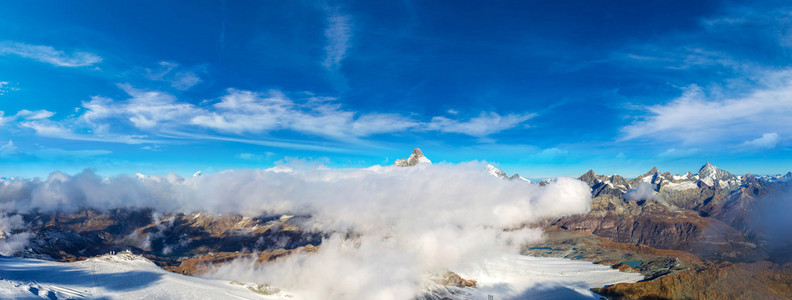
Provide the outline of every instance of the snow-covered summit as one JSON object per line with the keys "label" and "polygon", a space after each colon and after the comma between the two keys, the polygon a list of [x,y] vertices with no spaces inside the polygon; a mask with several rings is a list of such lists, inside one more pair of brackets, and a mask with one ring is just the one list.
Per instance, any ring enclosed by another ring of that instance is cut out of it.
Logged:
{"label": "snow-covered summit", "polygon": [[699,171],[697,175],[698,179],[709,186],[717,186],[723,188],[739,186],[741,183],[738,177],[715,166],[708,161]]}
{"label": "snow-covered summit", "polygon": [[699,178],[703,180],[703,179],[708,178],[714,180],[728,180],[737,178],[734,175],[715,166],[709,162],[708,162],[699,170],[698,174]]}
{"label": "snow-covered summit", "polygon": [[398,159],[394,162],[393,166],[403,167],[407,167],[414,166],[420,164],[433,164],[429,159],[425,157],[421,150],[417,146],[413,151],[411,155],[406,159]]}
{"label": "snow-covered summit", "polygon": [[507,180],[512,180],[519,179],[530,183],[531,181],[523,177],[516,173],[512,176],[508,176],[504,171],[490,164],[486,164],[488,165],[485,168],[486,170],[491,176]]}
{"label": "snow-covered summit", "polygon": [[776,175],[771,175],[763,176],[759,177],[759,179],[767,182],[792,182],[792,172],[789,172],[783,175],[780,174]]}

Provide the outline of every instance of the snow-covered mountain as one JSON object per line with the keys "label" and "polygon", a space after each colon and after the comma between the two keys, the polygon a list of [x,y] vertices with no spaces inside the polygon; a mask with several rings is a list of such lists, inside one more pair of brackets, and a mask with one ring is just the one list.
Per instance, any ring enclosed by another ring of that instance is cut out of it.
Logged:
{"label": "snow-covered mountain", "polygon": [[759,179],[768,182],[792,182],[792,172],[787,172],[789,173],[784,174],[760,176]]}
{"label": "snow-covered mountain", "polygon": [[165,271],[143,257],[126,252],[100,256],[77,262],[67,263],[16,257],[0,257],[0,298],[5,299],[225,299],[289,299],[289,295],[277,289],[257,284],[208,279],[183,275]]}
{"label": "snow-covered mountain", "polygon": [[431,161],[425,157],[421,150],[417,146],[408,158],[404,159],[398,159],[394,162],[393,166],[403,167],[407,167],[414,166],[420,164],[431,164]]}
{"label": "snow-covered mountain", "polygon": [[[0,298],[5,299],[232,299],[304,299],[299,296],[270,285],[181,275],[163,270],[145,258],[128,252],[121,252],[96,257],[77,262],[67,263],[16,257],[0,257]],[[640,274],[620,272],[607,266],[566,259],[534,257],[518,255],[508,255],[465,270],[465,276],[478,278],[477,288],[460,288],[435,285],[426,287],[425,299],[434,296],[457,299],[485,299],[486,295],[497,295],[498,299],[529,296],[545,299],[599,299],[599,296],[589,291],[590,287],[600,287],[622,282],[635,282],[644,278]],[[557,288],[549,290],[540,287],[550,285]]]}
{"label": "snow-covered mountain", "polygon": [[722,188],[730,188],[737,187],[741,185],[741,180],[736,176],[728,172],[716,167],[709,162],[707,162],[699,171],[697,175],[698,180],[710,186],[716,186]]}
{"label": "snow-covered mountain", "polygon": [[[667,190],[678,191],[693,189],[704,187],[710,187],[722,190],[735,190],[747,184],[748,176],[738,176],[717,167],[708,162],[699,169],[697,175],[690,172],[683,174],[672,174],[668,172],[661,172],[655,167],[646,173],[631,179],[627,179],[619,175],[608,176],[596,174],[592,169],[578,178],[592,187],[594,196],[611,193],[621,195],[641,184],[650,184],[655,191]],[[771,183],[776,182],[792,182],[792,172],[783,175],[763,176],[749,176],[754,180]]]}
{"label": "snow-covered mountain", "polygon": [[513,176],[508,176],[504,171],[488,163],[485,169],[490,175],[494,177],[499,178],[506,180],[513,180],[517,179],[530,183],[531,181],[527,179],[522,177],[518,174],[516,172]]}

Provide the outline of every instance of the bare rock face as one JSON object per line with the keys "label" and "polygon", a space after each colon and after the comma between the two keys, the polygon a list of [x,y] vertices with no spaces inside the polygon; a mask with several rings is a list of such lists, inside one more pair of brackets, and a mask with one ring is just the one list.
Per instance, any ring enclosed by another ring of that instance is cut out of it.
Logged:
{"label": "bare rock face", "polygon": [[424,155],[420,149],[416,147],[413,151],[411,155],[406,159],[398,159],[394,162],[393,166],[404,167],[409,167],[414,166],[420,164],[431,164],[431,161],[427,158]]}

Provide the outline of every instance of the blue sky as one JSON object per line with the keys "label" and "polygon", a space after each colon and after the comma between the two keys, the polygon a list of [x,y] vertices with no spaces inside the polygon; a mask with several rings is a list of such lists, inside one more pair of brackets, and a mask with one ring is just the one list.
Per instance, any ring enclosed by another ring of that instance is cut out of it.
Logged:
{"label": "blue sky", "polygon": [[478,159],[493,162],[509,173],[518,172],[526,177],[577,176],[591,168],[600,173],[642,174],[653,166],[676,173],[697,170],[706,160],[735,173],[774,174],[792,170],[792,7],[783,1],[576,1],[356,1],[145,1],[131,2],[87,1],[26,1],[5,3],[0,16],[0,176],[44,176],[55,169],[73,173],[89,167],[104,175],[140,172],[150,174],[216,172],[231,168],[264,168],[283,163],[353,167],[392,163],[418,145],[434,161],[458,162]]}

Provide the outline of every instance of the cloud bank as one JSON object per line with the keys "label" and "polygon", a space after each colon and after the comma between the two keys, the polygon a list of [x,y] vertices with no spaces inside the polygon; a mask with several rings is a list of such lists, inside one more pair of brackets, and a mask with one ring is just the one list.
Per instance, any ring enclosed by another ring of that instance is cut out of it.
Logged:
{"label": "cloud bank", "polygon": [[484,171],[486,163],[472,162],[457,165],[445,164],[404,168],[375,166],[363,169],[293,168],[282,166],[276,169],[230,171],[188,178],[151,176],[102,178],[89,171],[72,176],[57,172],[44,179],[6,181],[0,184],[0,209],[7,212],[73,210],[83,206],[104,209],[123,207],[151,207],[161,211],[202,211],[218,214],[238,214],[249,216],[276,214],[311,215],[301,226],[310,230],[329,233],[317,253],[296,254],[264,266],[258,266],[244,259],[219,268],[211,276],[220,278],[269,283],[306,298],[404,299],[412,297],[421,291],[427,275],[479,263],[507,252],[515,253],[522,242],[540,239],[541,231],[521,226],[542,219],[588,211],[591,199],[588,186],[574,179],[560,178],[545,186],[518,181],[505,181],[491,176]]}

